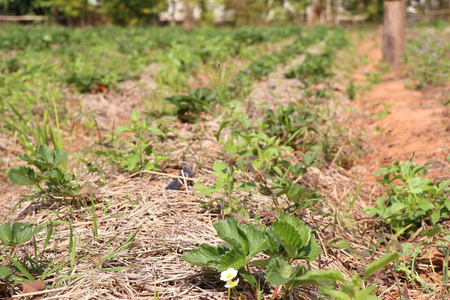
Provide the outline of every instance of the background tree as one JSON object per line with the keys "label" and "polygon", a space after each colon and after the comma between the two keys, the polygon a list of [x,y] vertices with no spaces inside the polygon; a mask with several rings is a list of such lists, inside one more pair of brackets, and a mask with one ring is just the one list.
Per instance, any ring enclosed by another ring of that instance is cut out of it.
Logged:
{"label": "background tree", "polygon": [[306,17],[306,9],[312,2],[312,0],[290,0],[288,3],[289,10],[291,13],[296,24],[298,24],[302,21],[305,21]]}
{"label": "background tree", "polygon": [[167,9],[167,1],[163,0],[102,0],[102,9],[112,20],[114,24],[123,26],[136,25],[144,25],[153,23],[158,21],[159,15],[162,12]]}
{"label": "background tree", "polygon": [[183,26],[186,29],[190,29],[194,27],[195,26],[194,9],[194,5],[192,0],[183,0],[184,19]]}
{"label": "background tree", "polygon": [[234,19],[234,23],[239,26],[242,25],[246,25],[266,23],[270,21],[269,15],[272,10],[283,7],[284,1],[282,0],[222,0],[226,10],[232,12]]}
{"label": "background tree", "polygon": [[89,5],[87,0],[72,0],[68,1],[64,0],[42,0],[42,6],[47,8],[52,11],[53,15],[61,16],[60,21],[62,19],[67,20],[68,25],[72,27],[78,25],[85,26],[85,18],[90,9],[94,8],[90,5]]}
{"label": "background tree", "polygon": [[40,15],[47,14],[51,11],[42,5],[43,0],[0,0],[0,11],[3,11],[4,14],[11,15]]}
{"label": "background tree", "polygon": [[353,15],[359,14],[363,14],[367,16],[368,21],[381,21],[383,17],[383,6],[384,0],[343,0],[342,4],[344,8],[348,11]]}

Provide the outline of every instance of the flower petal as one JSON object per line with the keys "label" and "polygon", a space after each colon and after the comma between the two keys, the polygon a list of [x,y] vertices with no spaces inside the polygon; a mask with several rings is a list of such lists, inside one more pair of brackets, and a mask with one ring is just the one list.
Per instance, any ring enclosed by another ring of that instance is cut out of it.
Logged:
{"label": "flower petal", "polygon": [[237,286],[239,282],[239,278],[234,281],[231,280],[227,281],[227,282],[225,286],[227,288],[233,288]]}
{"label": "flower petal", "polygon": [[227,282],[231,280],[237,276],[238,271],[232,268],[230,268],[225,271],[221,272],[221,275],[220,280],[225,281]]}

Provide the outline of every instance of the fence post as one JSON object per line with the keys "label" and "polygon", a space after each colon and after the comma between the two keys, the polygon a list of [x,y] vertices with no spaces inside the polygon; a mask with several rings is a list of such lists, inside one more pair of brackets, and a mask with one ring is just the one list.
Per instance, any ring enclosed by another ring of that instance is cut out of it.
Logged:
{"label": "fence post", "polygon": [[383,35],[383,46],[382,44],[383,59],[389,63],[392,69],[397,69],[400,64],[404,49],[404,39],[405,35],[404,31],[406,19],[406,2],[399,0],[401,1],[384,1],[384,12]]}

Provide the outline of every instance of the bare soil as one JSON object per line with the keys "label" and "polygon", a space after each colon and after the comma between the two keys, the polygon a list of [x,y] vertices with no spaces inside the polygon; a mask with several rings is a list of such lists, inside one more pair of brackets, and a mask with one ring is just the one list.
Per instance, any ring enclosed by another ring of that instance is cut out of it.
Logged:
{"label": "bare soil", "polygon": [[[450,100],[450,84],[417,90],[407,87],[413,83],[404,75],[405,71],[401,70],[396,72],[389,72],[382,75],[382,82],[375,85],[354,101],[354,107],[359,111],[359,117],[350,126],[360,127],[365,133],[365,143],[363,148],[365,153],[354,169],[355,173],[362,175],[367,181],[371,181],[376,170],[382,166],[397,161],[404,161],[414,158],[417,164],[432,164],[431,177],[450,178],[449,166],[445,161],[450,152],[450,107],[444,104]],[[365,38],[365,42],[358,44],[358,51],[366,54],[369,59],[369,63],[358,68],[352,76],[353,80],[361,85],[366,84],[366,74],[379,70],[382,59],[381,46],[381,32],[377,31]]]}

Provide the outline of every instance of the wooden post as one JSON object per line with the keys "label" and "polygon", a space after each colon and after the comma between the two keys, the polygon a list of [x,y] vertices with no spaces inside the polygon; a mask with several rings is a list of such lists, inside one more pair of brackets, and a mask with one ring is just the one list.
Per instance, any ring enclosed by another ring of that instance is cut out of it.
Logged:
{"label": "wooden post", "polygon": [[402,1],[384,1],[384,13],[383,36],[383,46],[382,44],[383,59],[389,63],[392,69],[397,69],[400,64],[404,49],[404,38],[405,34],[404,31],[406,19],[406,2]]}
{"label": "wooden post", "polygon": [[194,21],[195,23],[193,12],[194,7],[193,6],[190,0],[185,0],[183,1],[184,9],[184,16],[183,27],[186,29],[192,29],[194,26]]}

